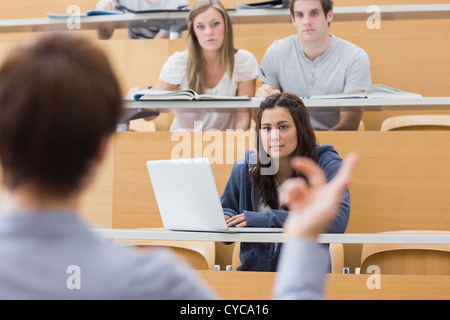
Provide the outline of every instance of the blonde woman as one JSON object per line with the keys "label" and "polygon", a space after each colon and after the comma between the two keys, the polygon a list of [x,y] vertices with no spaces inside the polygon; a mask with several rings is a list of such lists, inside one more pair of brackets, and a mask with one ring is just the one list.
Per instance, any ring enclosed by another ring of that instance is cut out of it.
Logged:
{"label": "blonde woman", "polygon": [[[250,97],[254,97],[256,86],[256,78],[258,71],[258,64],[253,54],[243,49],[234,49],[232,26],[229,16],[222,4],[216,0],[199,0],[192,8],[188,17],[187,51],[177,52],[170,56],[162,68],[156,90],[177,90],[190,88],[197,92],[225,96],[246,95]],[[216,113],[200,110],[195,113],[177,113],[171,127],[171,131],[182,130],[189,130],[193,131],[213,129],[221,130],[232,129],[239,129],[248,130],[250,123],[250,112]]]}

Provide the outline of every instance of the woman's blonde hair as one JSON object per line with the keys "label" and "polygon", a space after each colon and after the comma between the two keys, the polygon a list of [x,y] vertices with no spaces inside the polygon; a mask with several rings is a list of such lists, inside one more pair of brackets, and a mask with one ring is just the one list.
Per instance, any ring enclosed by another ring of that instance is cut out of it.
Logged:
{"label": "woman's blonde hair", "polygon": [[224,41],[221,50],[221,59],[220,63],[225,67],[229,74],[230,78],[232,77],[234,65],[234,55],[236,51],[234,47],[232,25],[228,13],[219,0],[198,0],[191,9],[188,18],[188,23],[187,46],[189,54],[187,68],[188,84],[189,88],[199,93],[204,93],[205,87],[205,75],[206,73],[202,49],[195,34],[193,23],[196,16],[201,13],[212,7],[218,10],[221,14],[224,20],[225,27],[224,36]]}

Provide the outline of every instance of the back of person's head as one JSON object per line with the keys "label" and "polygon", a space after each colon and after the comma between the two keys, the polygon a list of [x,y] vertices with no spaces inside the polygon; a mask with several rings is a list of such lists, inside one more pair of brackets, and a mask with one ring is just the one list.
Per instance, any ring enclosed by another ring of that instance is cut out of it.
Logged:
{"label": "back of person's head", "polygon": [[[327,15],[330,10],[332,10],[333,6],[333,1],[331,0],[320,0],[322,8],[325,16]],[[297,1],[305,1],[303,0],[290,0],[289,6],[290,12],[292,17],[294,17],[294,3]]]}
{"label": "back of person's head", "polygon": [[31,43],[19,46],[11,52],[0,69],[0,159],[3,172],[3,185],[12,190],[24,184],[29,184],[43,191],[60,196],[66,196],[82,187],[83,179],[98,155],[101,144],[115,131],[122,106],[121,90],[107,57],[100,49],[88,40],[62,33],[53,33],[41,37]]}
{"label": "back of person's head", "polygon": [[223,44],[221,50],[221,62],[227,69],[231,79],[234,66],[234,54],[235,52],[232,23],[227,11],[219,0],[198,0],[192,7],[188,16],[187,48],[189,52],[189,57],[187,69],[189,88],[190,88],[202,94],[204,90],[204,72],[205,74],[202,50],[194,31],[194,21],[197,16],[210,8],[214,8],[220,12],[224,20],[225,27]]}

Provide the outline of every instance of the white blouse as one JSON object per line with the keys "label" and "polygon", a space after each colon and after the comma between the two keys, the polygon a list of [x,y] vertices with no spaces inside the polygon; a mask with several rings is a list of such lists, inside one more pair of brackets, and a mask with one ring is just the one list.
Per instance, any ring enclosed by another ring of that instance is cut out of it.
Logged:
{"label": "white blouse", "polygon": [[[208,88],[204,91],[207,94],[226,96],[236,96],[239,82],[255,79],[258,73],[258,64],[256,59],[253,54],[248,51],[240,48],[235,54],[235,59],[232,79],[231,80],[227,71],[217,85],[213,88]],[[219,130],[234,129],[235,123],[235,112],[229,113],[216,113],[199,110],[198,112],[192,113],[177,113],[170,129],[171,131],[182,130],[196,131],[214,129]],[[179,85],[181,89],[188,89],[188,81],[186,73],[188,54],[187,50],[181,52],[176,52],[170,56],[162,68],[159,79],[164,82],[175,85]]]}

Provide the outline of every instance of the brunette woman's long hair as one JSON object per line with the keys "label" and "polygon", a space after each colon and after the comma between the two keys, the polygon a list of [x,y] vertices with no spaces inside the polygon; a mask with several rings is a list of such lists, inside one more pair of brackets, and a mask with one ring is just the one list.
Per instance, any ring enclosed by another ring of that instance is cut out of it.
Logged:
{"label": "brunette woman's long hair", "polygon": [[[278,198],[277,185],[275,174],[268,175],[266,174],[261,174],[261,168],[268,167],[272,164],[271,158],[263,147],[261,139],[261,118],[265,110],[280,107],[286,108],[292,116],[297,132],[298,145],[294,153],[295,156],[307,157],[317,162],[317,139],[311,124],[309,114],[301,99],[295,95],[290,93],[279,93],[267,97],[261,104],[257,116],[255,129],[256,131],[256,138],[257,162],[252,167],[249,173],[251,183],[261,196],[261,202],[272,209],[277,209],[280,207]],[[294,176],[300,176],[302,175],[294,171]],[[271,161],[261,161],[262,157]]]}

